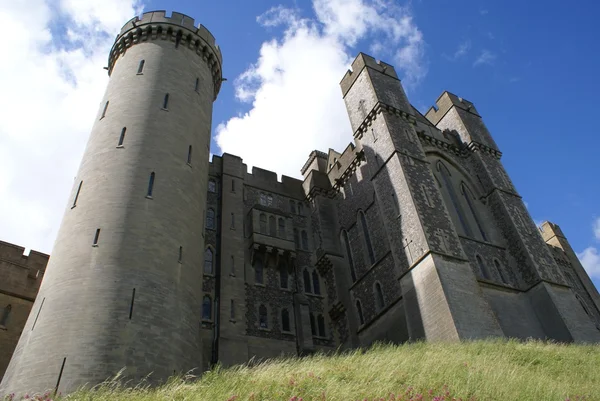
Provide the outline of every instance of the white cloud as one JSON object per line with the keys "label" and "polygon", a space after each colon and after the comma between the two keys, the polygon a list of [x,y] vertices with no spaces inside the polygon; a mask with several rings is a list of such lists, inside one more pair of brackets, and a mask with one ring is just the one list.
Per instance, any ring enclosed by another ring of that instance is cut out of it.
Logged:
{"label": "white cloud", "polygon": [[467,40],[461,43],[460,43],[457,49],[452,56],[448,56],[444,54],[443,56],[449,60],[454,61],[455,61],[461,58],[467,54],[471,47],[471,40]]}
{"label": "white cloud", "polygon": [[588,247],[582,252],[576,254],[588,274],[591,278],[595,278],[600,279],[600,253],[597,247]]}
{"label": "white cloud", "polygon": [[489,65],[493,65],[497,57],[496,55],[488,50],[483,50],[479,56],[478,56],[473,65],[473,66],[477,66],[486,64]]}
{"label": "white cloud", "polygon": [[600,218],[597,218],[593,223],[593,230],[595,238],[598,241],[600,241]]}
{"label": "white cloud", "polygon": [[405,85],[415,85],[423,78],[427,71],[424,59],[425,43],[421,32],[415,24],[409,9],[384,0],[313,0],[315,18],[302,18],[298,11],[280,6],[271,9],[256,20],[264,26],[284,26],[284,34],[262,44],[258,60],[235,81],[236,96],[239,100],[252,103],[251,109],[244,115],[233,117],[216,128],[216,142],[222,151],[241,156],[248,165],[269,169],[285,175],[299,177],[299,171],[312,150],[344,149],[352,139],[351,130],[339,87],[339,83],[357,53],[352,47],[358,43],[367,43],[372,55],[394,64]]}
{"label": "white cloud", "polygon": [[[589,246],[580,253],[577,253],[577,256],[585,269],[590,276],[591,277],[600,279],[600,252],[598,248],[594,246]],[[600,242],[600,217],[594,220],[592,224],[592,228],[595,240]]]}
{"label": "white cloud", "polygon": [[50,252],[85,144],[107,80],[106,71],[102,69],[115,36],[122,24],[137,13],[135,1],[105,0],[64,0],[58,3],[44,0],[4,2],[0,5],[0,22],[17,40],[2,42],[2,54],[9,55],[0,65],[0,86],[4,95],[0,98],[0,109],[4,111],[0,123],[0,197],[2,204],[0,211],[0,239],[45,252]]}

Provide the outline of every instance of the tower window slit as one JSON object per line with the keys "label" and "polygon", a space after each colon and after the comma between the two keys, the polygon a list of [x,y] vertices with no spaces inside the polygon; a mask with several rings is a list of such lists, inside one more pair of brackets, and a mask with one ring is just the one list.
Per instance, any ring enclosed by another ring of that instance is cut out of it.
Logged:
{"label": "tower window slit", "polygon": [[146,60],[142,60],[139,62],[137,74],[142,74],[143,72],[145,61]]}
{"label": "tower window slit", "polygon": [[95,233],[93,244],[93,246],[97,246],[98,244],[100,233],[101,228],[98,228]]}
{"label": "tower window slit", "polygon": [[75,207],[81,190],[83,181],[80,181],[80,183],[76,192],[76,195],[75,195],[72,207]]}
{"label": "tower window slit", "polygon": [[155,172],[153,172],[150,174],[148,187],[147,193],[147,197],[151,198],[153,194],[153,189],[155,178]]}
{"label": "tower window slit", "polygon": [[126,132],[126,127],[123,127],[119,137],[118,146],[123,146],[125,136]]}
{"label": "tower window slit", "polygon": [[182,263],[183,249],[183,247],[181,246],[179,247],[178,262],[181,263]]}
{"label": "tower window slit", "polygon": [[31,328],[32,332],[36,324],[38,319],[44,303],[45,302],[45,298],[43,298],[40,306],[36,315],[36,317],[32,326],[32,330]]}
{"label": "tower window slit", "polygon": [[194,91],[195,90],[197,93],[199,89],[199,78],[196,78],[195,83]]}
{"label": "tower window slit", "polygon": [[230,303],[230,319],[233,320],[235,319],[235,305],[234,300],[231,300]]}
{"label": "tower window slit", "polygon": [[109,104],[109,101],[107,101],[104,106],[100,119],[104,118],[106,114]]}
{"label": "tower window slit", "polygon": [[187,163],[191,165],[192,157],[192,145],[189,145],[187,159]]}
{"label": "tower window slit", "polygon": [[168,109],[169,98],[169,94],[167,92],[164,97],[163,104],[162,108],[166,110]]}
{"label": "tower window slit", "polygon": [[136,289],[134,287],[132,291],[132,296],[130,305],[129,316],[129,320],[133,319],[132,318],[132,314],[133,312],[134,302]]}

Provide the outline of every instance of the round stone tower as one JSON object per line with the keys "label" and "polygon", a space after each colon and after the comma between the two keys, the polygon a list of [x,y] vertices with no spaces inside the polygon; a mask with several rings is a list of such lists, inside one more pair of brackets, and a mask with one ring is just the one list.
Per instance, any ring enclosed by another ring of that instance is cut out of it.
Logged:
{"label": "round stone tower", "polygon": [[131,20],[123,27],[111,50],[108,62],[109,83],[98,112],[40,290],[17,347],[0,386],[0,395],[51,390],[67,393],[84,384],[95,385],[125,368],[124,376],[136,380],[151,373],[150,381],[158,382],[172,375],[202,366],[202,347],[200,336],[204,215],[206,200],[212,108],[222,81],[222,56],[213,36],[201,25],[195,28],[193,18],[177,13],[167,17],[163,11],[155,11]]}

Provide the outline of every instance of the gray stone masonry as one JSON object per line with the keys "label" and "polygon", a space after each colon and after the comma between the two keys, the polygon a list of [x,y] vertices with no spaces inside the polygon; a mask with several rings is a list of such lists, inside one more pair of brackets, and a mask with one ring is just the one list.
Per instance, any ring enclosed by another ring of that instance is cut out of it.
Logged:
{"label": "gray stone masonry", "polygon": [[[128,21],[118,36],[107,60],[110,80],[76,178],[46,273],[37,295],[47,256],[32,252],[24,258],[23,249],[0,242],[0,316],[7,331],[0,326],[0,364],[13,355],[0,385],[0,398],[6,394],[51,390],[67,393],[84,384],[96,385],[125,367],[124,378],[137,380],[152,372],[151,381],[157,384],[178,371],[201,373],[218,363],[227,366],[277,357],[368,346],[377,341],[454,341],[488,337],[535,338],[569,342],[600,342],[600,297],[559,227],[547,222],[538,231],[501,162],[501,153],[473,103],[445,91],[425,116],[412,106],[393,67],[360,52],[340,83],[352,130],[345,150],[312,151],[301,169],[302,181],[253,166],[250,172],[240,157],[225,153],[208,161],[213,103],[221,87],[222,55],[211,34],[184,14],[157,11]],[[9,320],[4,318],[7,304],[11,305]]]}

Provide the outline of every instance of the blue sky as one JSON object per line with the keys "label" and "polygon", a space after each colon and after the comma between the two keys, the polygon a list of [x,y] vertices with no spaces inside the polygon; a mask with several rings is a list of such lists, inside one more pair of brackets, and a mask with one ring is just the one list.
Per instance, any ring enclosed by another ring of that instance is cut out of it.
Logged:
{"label": "blue sky", "polygon": [[[596,22],[600,3],[582,0],[575,7],[558,1],[470,1],[427,0],[393,3],[382,0],[220,1],[148,1],[96,0],[31,1],[37,4],[0,4],[0,22],[12,24],[21,44],[3,43],[3,54],[15,54],[9,64],[0,66],[1,84],[17,106],[0,103],[9,117],[0,122],[0,196],[6,202],[0,213],[0,239],[49,253],[107,78],[101,67],[106,64],[107,53],[118,27],[138,11],[162,9],[188,14],[206,26],[215,36],[223,52],[225,83],[214,106],[212,153],[225,151],[242,156],[247,163],[298,177],[300,168],[312,148],[341,150],[352,139],[338,84],[349,63],[360,50],[396,66],[413,105],[425,112],[445,89],[474,102],[503,153],[503,162],[535,221],[550,220],[559,224],[593,276],[596,286],[600,287],[600,213],[597,152],[600,141],[595,129],[600,60],[595,41],[600,31]],[[267,149],[288,153],[280,157],[265,157]],[[30,24],[47,27],[36,33],[27,28]],[[30,90],[39,94],[35,100],[22,94]],[[31,110],[38,110],[37,119],[28,119]],[[31,18],[18,25],[24,12]],[[26,154],[35,161],[22,163]]]}

